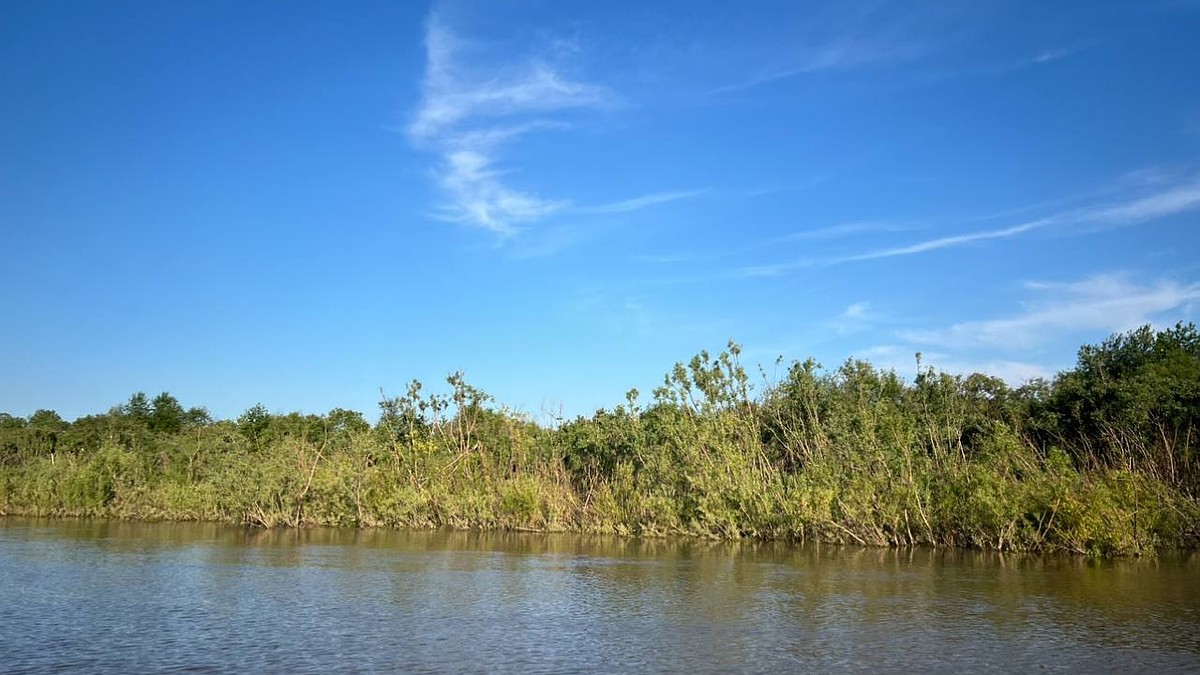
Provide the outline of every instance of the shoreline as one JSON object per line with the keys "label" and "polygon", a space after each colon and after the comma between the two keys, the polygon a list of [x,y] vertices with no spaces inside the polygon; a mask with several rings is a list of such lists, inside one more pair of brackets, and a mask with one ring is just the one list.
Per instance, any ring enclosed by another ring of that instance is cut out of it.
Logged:
{"label": "shoreline", "polygon": [[581,527],[536,528],[532,527],[482,527],[443,525],[416,526],[410,525],[341,525],[311,522],[265,526],[245,521],[172,515],[144,515],[63,511],[50,513],[27,510],[0,510],[0,520],[11,520],[127,524],[191,524],[220,526],[253,532],[272,533],[314,531],[331,531],[341,533],[411,533],[434,534],[438,533],[488,536],[503,535],[543,535],[611,538],[627,542],[672,541],[702,544],[811,546],[828,546],[849,550],[945,553],[964,553],[1005,556],[1036,557],[1052,556],[1083,560],[1154,560],[1161,557],[1186,556],[1200,551],[1200,537],[1194,537],[1177,546],[1160,546],[1148,551],[1099,555],[1092,552],[1060,547],[1047,547],[1020,549],[1001,549],[990,547],[956,546],[932,543],[898,544],[875,544],[843,539],[745,536],[737,537],[720,537],[683,531],[634,533]]}
{"label": "shoreline", "polygon": [[324,415],[272,414],[259,404],[234,420],[212,420],[203,408],[185,409],[171,394],[134,394],[125,405],[69,422],[44,409],[26,419],[0,414],[0,503],[8,513],[102,515],[120,518],[217,521],[266,527],[303,525],[590,532],[645,536],[679,535],[713,539],[748,539],[986,550],[1065,551],[1097,557],[1145,555],[1200,543],[1200,331],[1182,324],[1159,332],[1148,326],[1081,349],[1079,366],[1054,378],[1014,388],[995,377],[921,370],[913,382],[855,359],[829,372],[811,360],[793,363],[782,380],[751,385],[735,342],[716,356],[703,352],[672,369],[647,404],[631,389],[624,404],[546,426],[501,405],[458,373],[448,376],[449,394],[427,393],[415,381],[404,396],[382,399],[378,422],[339,407]]}

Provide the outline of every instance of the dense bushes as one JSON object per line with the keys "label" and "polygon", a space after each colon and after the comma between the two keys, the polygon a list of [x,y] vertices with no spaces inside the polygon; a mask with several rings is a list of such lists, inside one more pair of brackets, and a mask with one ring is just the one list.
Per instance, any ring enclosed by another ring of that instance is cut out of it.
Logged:
{"label": "dense bushes", "polygon": [[714,356],[704,352],[672,369],[645,406],[631,390],[624,405],[546,428],[501,407],[457,373],[448,377],[449,394],[427,394],[414,382],[404,396],[384,399],[378,423],[372,426],[358,412],[336,409],[325,415],[273,415],[256,405],[234,421],[213,421],[202,408],[185,409],[171,395],[135,395],[124,405],[68,423],[46,410],[25,419],[0,414],[0,510],[11,513],[218,520],[265,526],[316,524],[349,526],[495,528],[827,540],[872,545],[924,545],[1133,554],[1198,543],[1200,472],[1196,446],[1200,420],[1200,339],[1193,325],[1158,332],[1145,328],[1081,349],[1077,368],[1015,389],[987,375],[956,376],[924,368],[913,383],[857,360],[827,372],[811,361],[792,364],[780,382],[765,382],[757,393],[739,362],[737,344]]}

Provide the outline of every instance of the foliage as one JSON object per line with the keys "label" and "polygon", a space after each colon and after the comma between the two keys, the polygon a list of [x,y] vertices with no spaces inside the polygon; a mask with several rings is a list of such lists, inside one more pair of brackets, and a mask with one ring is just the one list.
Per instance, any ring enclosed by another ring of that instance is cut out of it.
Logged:
{"label": "foliage", "polygon": [[325,414],[274,414],[257,404],[232,421],[216,421],[201,407],[186,408],[172,395],[135,393],[123,405],[69,422],[47,409],[25,418],[0,413],[0,512],[233,521],[262,527],[302,525],[491,528],[799,539],[888,546],[920,545],[1070,551],[1093,555],[1139,554],[1197,543],[1200,536],[1200,463],[1196,448],[1200,417],[1200,338],[1194,325],[1154,332],[1149,326],[1081,349],[1075,369],[1016,388],[983,374],[960,376],[922,368],[913,382],[856,360],[828,372],[812,360],[790,364],[781,380],[754,387],[741,364],[738,344],[675,365],[645,406],[631,389],[624,404],[547,428],[501,406],[457,372],[447,377],[447,393],[429,393],[416,381],[400,397],[384,397],[374,426],[359,412],[336,408]]}

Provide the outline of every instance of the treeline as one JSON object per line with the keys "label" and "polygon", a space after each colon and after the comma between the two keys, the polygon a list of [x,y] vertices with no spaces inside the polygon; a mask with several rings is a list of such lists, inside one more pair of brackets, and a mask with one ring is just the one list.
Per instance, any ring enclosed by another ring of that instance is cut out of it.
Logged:
{"label": "treeline", "polygon": [[898,546],[924,545],[1012,550],[1063,550],[1096,555],[1139,554],[1200,543],[1200,337],[1192,324],[1161,331],[1144,328],[1081,349],[1075,369],[1016,388],[983,374],[959,376],[923,368],[913,382],[854,359],[830,372],[813,362],[793,363],[776,382],[764,375],[756,387],[739,361],[739,346],[676,364],[645,406],[634,389],[623,405],[546,427],[499,405],[457,373],[448,377],[448,392],[427,394],[415,381],[404,395],[382,400],[374,426],[359,412],[336,409],[325,415],[274,415],[258,405],[234,420],[215,420],[202,408],[186,408],[170,394],[135,394],[124,405],[70,422],[45,409],[25,418],[0,414],[0,509],[1,513],[227,521],[269,527],[280,525],[491,528],[795,539]]}

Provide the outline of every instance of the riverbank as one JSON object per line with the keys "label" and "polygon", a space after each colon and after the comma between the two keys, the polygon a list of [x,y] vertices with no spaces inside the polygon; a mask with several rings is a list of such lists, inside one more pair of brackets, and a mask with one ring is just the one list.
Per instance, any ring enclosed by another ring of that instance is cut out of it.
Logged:
{"label": "riverbank", "polygon": [[1193,326],[1139,331],[1081,350],[1080,365],[1055,379],[1015,389],[984,375],[959,376],[924,370],[913,383],[855,360],[830,373],[809,362],[793,364],[783,382],[764,382],[755,394],[739,362],[737,345],[714,357],[704,353],[674,368],[646,406],[632,390],[625,405],[545,426],[499,406],[456,373],[448,379],[451,393],[426,395],[415,382],[406,396],[381,401],[381,419],[372,426],[358,413],[337,409],[326,415],[272,415],[256,407],[236,420],[212,421],[199,409],[185,410],[166,393],[151,401],[136,395],[126,405],[69,423],[37,415],[0,424],[0,513],[161,520],[197,520],[255,525],[520,530],[830,542],[877,546],[917,546],[1068,552],[1097,556],[1139,555],[1200,545],[1199,463],[1193,439],[1200,438],[1200,341]]}
{"label": "riverbank", "polygon": [[1079,472],[1063,457],[1039,458],[1015,445],[992,461],[955,461],[937,468],[923,457],[842,457],[843,467],[813,465],[790,473],[716,443],[692,448],[686,463],[672,460],[638,472],[620,463],[611,476],[580,485],[557,458],[499,462],[482,448],[464,455],[433,450],[418,460],[385,459],[386,449],[361,436],[340,449],[291,440],[253,449],[233,445],[203,459],[204,469],[187,482],[146,471],[142,454],[109,443],[91,456],[64,454],[31,462],[0,478],[1,510],[12,515],[84,516],[144,520],[198,520],[262,526],[306,526],[475,529],[772,539],[886,546],[923,546],[1070,552],[1092,555],[1134,555],[1196,545],[1195,527],[1200,513],[1195,500],[1145,476],[1121,470]]}

